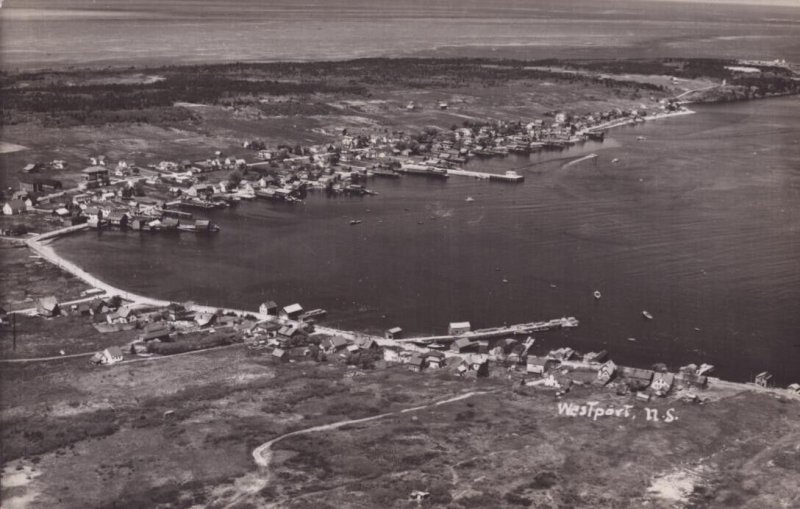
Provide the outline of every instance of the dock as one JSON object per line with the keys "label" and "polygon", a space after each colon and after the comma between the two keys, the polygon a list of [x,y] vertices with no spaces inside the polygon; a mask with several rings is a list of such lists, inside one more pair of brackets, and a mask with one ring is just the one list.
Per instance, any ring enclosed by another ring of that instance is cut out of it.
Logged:
{"label": "dock", "polygon": [[450,335],[419,337],[413,337],[395,340],[396,343],[413,343],[424,344],[436,342],[438,343],[451,342],[464,338],[475,340],[493,338],[512,335],[526,335],[535,332],[540,332],[563,328],[569,328],[578,327],[579,321],[573,317],[565,317],[545,321],[524,323],[514,325],[476,330],[456,335]]}
{"label": "dock", "polygon": [[449,169],[448,172],[451,175],[455,175],[487,180],[514,183],[520,183],[524,181],[524,175],[519,174],[513,170],[505,172],[504,174],[498,174],[472,171],[460,169]]}

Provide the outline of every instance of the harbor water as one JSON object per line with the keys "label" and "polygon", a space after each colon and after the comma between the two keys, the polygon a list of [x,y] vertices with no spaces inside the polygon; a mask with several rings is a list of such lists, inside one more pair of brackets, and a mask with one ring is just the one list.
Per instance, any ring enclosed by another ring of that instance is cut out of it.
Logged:
{"label": "harbor water", "polygon": [[[304,204],[291,206],[257,200],[210,214],[223,230],[215,236],[171,235],[108,231],[78,234],[53,243],[58,252],[110,283],[152,297],[253,309],[266,299],[328,310],[327,325],[376,331],[399,325],[409,334],[442,334],[450,321],[470,321],[475,328],[569,316],[580,318],[580,328],[537,335],[537,351],[568,345],[581,351],[607,349],[616,362],[645,367],[662,361],[672,368],[691,362],[715,364],[718,376],[743,381],[766,369],[774,373],[779,384],[800,381],[800,128],[800,100],[780,98],[755,102],[695,107],[697,114],[613,129],[602,143],[591,142],[561,151],[471,161],[466,169],[489,171],[515,170],[526,176],[523,184],[504,184],[453,176],[444,181],[408,176],[397,179],[374,179],[368,186],[381,194],[360,198],[326,198],[323,193],[311,195]],[[597,157],[569,163],[594,152]]]}

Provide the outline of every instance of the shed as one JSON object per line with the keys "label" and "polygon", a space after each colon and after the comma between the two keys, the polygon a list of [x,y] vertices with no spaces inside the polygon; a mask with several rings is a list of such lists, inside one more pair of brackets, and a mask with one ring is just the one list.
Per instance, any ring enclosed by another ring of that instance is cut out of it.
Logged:
{"label": "shed", "polygon": [[755,384],[762,387],[769,387],[772,383],[772,374],[766,371],[756,375],[755,380]]}
{"label": "shed", "polygon": [[280,312],[280,316],[291,319],[295,320],[299,318],[299,315],[304,311],[301,305],[296,303],[284,307]]}
{"label": "shed", "polygon": [[276,316],[278,315],[278,304],[274,301],[268,301],[261,304],[259,308],[259,314],[263,316],[263,317]]}
{"label": "shed", "polygon": [[385,331],[384,335],[386,339],[398,339],[403,336],[402,335],[403,330],[399,327],[394,327]]}
{"label": "shed", "polygon": [[452,322],[449,324],[448,333],[450,335],[461,335],[467,333],[471,331],[471,326],[470,322]]}

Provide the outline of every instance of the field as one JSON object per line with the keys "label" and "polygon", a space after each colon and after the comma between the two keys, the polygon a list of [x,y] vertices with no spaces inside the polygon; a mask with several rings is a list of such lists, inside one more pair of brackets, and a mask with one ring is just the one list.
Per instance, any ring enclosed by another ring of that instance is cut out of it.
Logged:
{"label": "field", "polygon": [[37,298],[52,295],[56,296],[60,301],[67,301],[80,298],[81,292],[90,288],[84,282],[45,261],[33,256],[31,251],[23,246],[13,244],[4,240],[0,245],[0,258],[3,264],[3,270],[0,276],[0,287],[4,288],[0,294],[0,305],[7,311],[33,308]]}
{"label": "field", "polygon": [[[4,475],[3,507],[54,507],[417,507],[408,497],[414,489],[430,493],[422,507],[791,507],[799,503],[795,482],[800,472],[800,407],[796,401],[735,390],[701,392],[703,404],[674,398],[644,403],[586,386],[572,391],[560,403],[597,401],[602,408],[632,405],[631,416],[590,418],[561,416],[551,390],[514,387],[499,368],[491,378],[467,381],[449,371],[413,373],[400,366],[365,372],[331,365],[310,363],[279,363],[236,348],[110,367],[93,367],[82,361],[55,361],[46,367],[13,365],[2,371],[2,428]],[[336,429],[298,434],[272,446],[269,467],[257,468],[250,453],[256,446],[288,432],[420,406],[469,392],[477,392],[473,397]],[[661,421],[647,421],[644,406],[660,411]]]}

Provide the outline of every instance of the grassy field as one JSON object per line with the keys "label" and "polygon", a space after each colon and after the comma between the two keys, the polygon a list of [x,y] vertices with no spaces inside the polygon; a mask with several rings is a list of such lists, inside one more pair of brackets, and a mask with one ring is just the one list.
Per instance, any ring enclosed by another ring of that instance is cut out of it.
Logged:
{"label": "grassy field", "polygon": [[[63,360],[46,366],[10,366],[2,371],[2,449],[4,469],[4,508],[28,500],[30,507],[225,507],[235,500],[233,507],[417,507],[407,499],[413,489],[429,492],[423,507],[793,507],[800,501],[795,482],[800,474],[800,405],[795,401],[738,391],[700,393],[708,400],[700,405],[672,398],[646,404],[596,388],[579,387],[560,403],[598,402],[603,408],[631,405],[630,416],[592,418],[560,415],[553,391],[516,388],[502,374],[478,381],[461,379],[448,372],[411,373],[402,366],[365,372],[324,364],[275,362],[238,348],[110,367],[93,367],[84,362]],[[338,429],[297,435],[275,443],[268,473],[257,469],[250,454],[254,447],[288,432],[425,405],[469,391],[488,391],[483,395]],[[644,406],[659,411],[661,420],[649,422]]]}
{"label": "grassy field", "polygon": [[3,265],[3,270],[0,274],[0,305],[7,311],[34,308],[36,298],[54,295],[61,301],[65,301],[80,298],[80,293],[90,287],[80,280],[49,263],[36,257],[32,257],[32,252],[26,247],[3,241],[0,244],[0,259]]}

